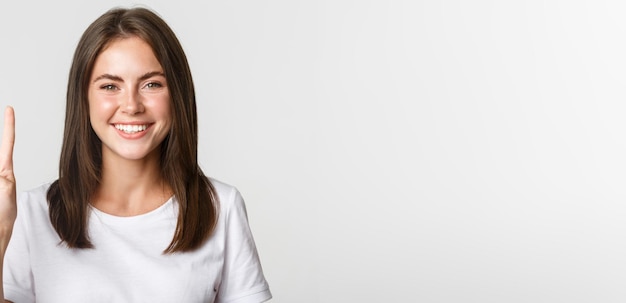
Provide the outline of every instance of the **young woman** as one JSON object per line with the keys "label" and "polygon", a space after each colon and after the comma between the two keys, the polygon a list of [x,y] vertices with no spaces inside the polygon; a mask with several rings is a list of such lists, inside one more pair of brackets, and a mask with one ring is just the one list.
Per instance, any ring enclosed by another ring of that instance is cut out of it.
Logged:
{"label": "young woman", "polygon": [[15,183],[12,168],[12,152],[14,137],[14,113],[7,107],[0,156],[0,247],[4,298],[12,302],[261,302],[272,298],[264,277],[248,223],[243,199],[235,188],[206,177],[197,164],[197,117],[193,82],[184,52],[173,32],[162,19],[145,8],[110,10],[88,26],[77,47],[70,72],[67,98],[65,128],[58,180],[22,194],[16,204]]}

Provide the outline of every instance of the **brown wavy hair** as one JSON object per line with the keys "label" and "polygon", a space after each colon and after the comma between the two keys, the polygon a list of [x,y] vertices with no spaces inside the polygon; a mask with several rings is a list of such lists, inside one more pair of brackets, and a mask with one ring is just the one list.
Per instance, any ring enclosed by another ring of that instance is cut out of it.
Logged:
{"label": "brown wavy hair", "polygon": [[83,34],[75,51],[68,81],[65,126],[59,169],[59,178],[52,184],[47,193],[50,221],[63,242],[70,248],[93,248],[88,232],[89,202],[100,181],[102,166],[102,143],[93,130],[90,124],[88,98],[88,87],[95,60],[102,50],[113,40],[131,37],[139,37],[150,45],[164,71],[171,98],[172,125],[169,133],[159,147],[161,152],[160,163],[162,176],[171,187],[179,205],[178,219],[174,237],[164,253],[192,251],[202,245],[212,233],[216,225],[219,202],[214,188],[199,166],[197,160],[197,117],[194,87],[190,70],[184,51],[171,28],[156,13],[144,8],[116,8],[107,12],[94,21]]}

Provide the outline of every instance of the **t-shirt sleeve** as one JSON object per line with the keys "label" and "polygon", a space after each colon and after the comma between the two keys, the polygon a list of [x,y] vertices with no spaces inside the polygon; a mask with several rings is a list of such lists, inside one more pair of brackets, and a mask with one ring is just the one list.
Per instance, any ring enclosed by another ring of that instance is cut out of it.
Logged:
{"label": "t-shirt sleeve", "polygon": [[35,302],[33,286],[33,278],[30,261],[30,255],[27,237],[29,231],[28,224],[31,210],[26,202],[28,201],[28,194],[24,193],[18,201],[18,211],[11,238],[5,255],[3,267],[3,283],[5,299],[14,302],[24,303]]}
{"label": "t-shirt sleeve", "polygon": [[234,187],[229,196],[229,201],[222,201],[221,207],[226,207],[224,212],[225,228],[225,236],[224,269],[220,286],[217,294],[216,303],[257,303],[264,302],[272,298],[268,284],[265,280],[256,247],[249,225],[244,201],[241,195]]}

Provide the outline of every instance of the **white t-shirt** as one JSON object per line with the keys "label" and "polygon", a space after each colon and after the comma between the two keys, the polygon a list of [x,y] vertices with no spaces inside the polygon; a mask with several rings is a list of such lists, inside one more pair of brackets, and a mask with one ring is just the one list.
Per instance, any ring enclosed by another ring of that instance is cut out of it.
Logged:
{"label": "white t-shirt", "polygon": [[49,184],[21,194],[18,200],[18,216],[4,262],[4,290],[6,299],[16,303],[33,302],[204,302],[260,303],[272,298],[269,287],[264,277],[248,222],[243,198],[235,188],[215,180],[211,180],[218,194],[220,205],[219,217],[214,233],[204,245],[196,251],[185,253],[162,254],[171,241],[176,227],[178,208],[176,199],[172,198],[159,208],[143,215],[128,217],[116,217],[92,208],[89,217],[88,233],[95,249],[69,249],[64,245],[50,223],[46,195]]}

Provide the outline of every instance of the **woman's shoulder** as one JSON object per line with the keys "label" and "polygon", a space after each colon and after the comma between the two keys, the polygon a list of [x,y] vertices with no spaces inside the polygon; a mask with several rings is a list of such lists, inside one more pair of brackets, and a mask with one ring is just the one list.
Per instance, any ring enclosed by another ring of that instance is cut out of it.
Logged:
{"label": "woman's shoulder", "polygon": [[237,190],[235,186],[226,183],[222,181],[216,179],[212,177],[208,177],[209,180],[211,184],[214,188],[218,194],[222,195],[223,194],[228,194],[234,190],[236,191]]}
{"label": "woman's shoulder", "polygon": [[228,208],[234,206],[238,208],[242,207],[244,203],[242,196],[237,188],[234,186],[216,179],[209,177],[209,181],[210,181],[213,187],[218,198],[219,204],[221,209]]}
{"label": "woman's shoulder", "polygon": [[18,210],[18,217],[23,217],[30,218],[26,220],[34,220],[38,217],[47,218],[49,206],[47,200],[47,193],[52,183],[52,182],[48,183],[45,183],[38,186],[25,191],[21,191],[18,196],[17,202]]}
{"label": "woman's shoulder", "polygon": [[26,201],[31,201],[27,203],[32,203],[36,201],[39,202],[47,203],[47,193],[49,189],[53,182],[48,182],[22,192],[20,192],[18,199],[22,204]]}

